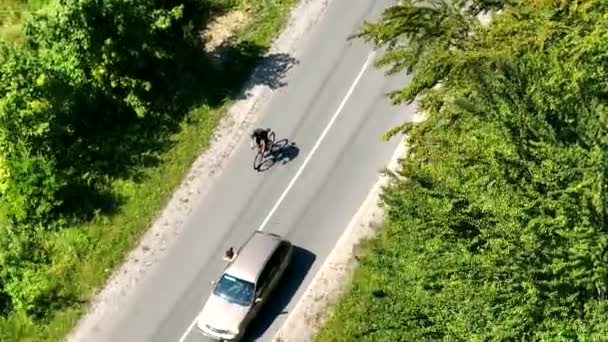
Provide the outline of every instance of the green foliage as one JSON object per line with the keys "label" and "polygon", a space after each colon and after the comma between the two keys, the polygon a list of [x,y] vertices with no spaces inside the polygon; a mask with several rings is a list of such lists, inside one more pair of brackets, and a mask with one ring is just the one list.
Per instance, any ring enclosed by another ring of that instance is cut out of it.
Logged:
{"label": "green foliage", "polygon": [[184,3],[165,8],[169,2],[158,2],[154,0],[132,1],[62,0],[54,11],[38,13],[26,28],[30,45],[34,47],[61,72],[69,76],[75,86],[81,87],[90,82],[89,88],[98,89],[111,99],[123,102],[140,116],[144,116],[148,110],[154,76],[162,76],[163,68],[161,62],[172,62],[175,58],[173,29],[183,16]]}
{"label": "green foliage", "polygon": [[422,2],[414,0],[402,0],[397,4],[386,9],[381,22],[377,23],[364,22],[361,31],[353,36],[385,46],[387,50],[384,54],[375,64],[380,67],[390,66],[388,73],[407,72],[416,75],[410,85],[401,91],[391,92],[390,97],[395,103],[414,100],[415,96],[436,85],[445,78],[451,69],[458,66],[458,61],[449,62],[458,57],[457,52],[461,51],[477,41],[481,27],[476,15],[483,11],[501,9],[507,1],[456,1],[452,2],[439,0]]}
{"label": "green foliage", "polygon": [[18,152],[12,154],[7,157],[6,167],[11,170],[6,182],[7,189],[2,195],[2,213],[6,215],[16,224],[26,224],[40,222],[44,222],[49,218],[52,211],[59,203],[55,196],[62,184],[57,178],[55,169],[52,161],[47,160],[41,156],[33,156],[29,154],[25,147],[21,147]]}
{"label": "green foliage", "polygon": [[7,294],[11,296],[12,302],[16,310],[30,314],[35,313],[43,312],[47,310],[41,302],[40,304],[38,299],[47,297],[48,293],[52,291],[52,284],[49,279],[45,274],[44,270],[40,270],[25,268],[18,271],[18,281],[11,282],[5,286]]}
{"label": "green foliage", "polygon": [[22,44],[24,37],[22,24],[26,21],[30,19],[30,14],[35,11],[49,4],[53,0],[0,0],[0,40],[13,44]]}
{"label": "green foliage", "polygon": [[50,154],[48,140],[52,130],[54,112],[48,97],[46,76],[44,68],[31,54],[5,47],[2,56],[3,63],[0,69],[0,92],[5,95],[0,99],[0,153],[4,170],[2,200],[0,204],[1,212],[16,223],[24,223],[43,222],[59,203],[54,194],[62,187],[61,175],[57,175],[54,156]]}
{"label": "green foliage", "polygon": [[[16,46],[0,43],[0,235],[0,341],[59,341],[78,319],[89,299],[105,281],[111,269],[120,263],[179,184],[194,160],[210,142],[213,131],[231,100],[282,25],[294,0],[262,4],[256,1],[194,0],[64,0],[38,11],[25,25],[23,44]],[[201,48],[200,31],[213,16],[232,10],[236,5],[259,10],[255,22],[236,37],[231,46],[226,46],[221,69]]]}
{"label": "green foliage", "polygon": [[399,5],[409,10],[394,24],[395,8],[388,10],[380,22],[363,27],[362,37],[390,44],[380,64],[415,73],[410,84],[392,94],[396,103],[419,99],[419,107],[429,118],[420,124],[406,126],[410,149],[399,178],[395,178],[381,196],[386,209],[386,224],[356,273],[354,283],[318,339],[336,341],[414,341],[437,340],[468,341],[598,341],[607,337],[608,247],[606,181],[608,175],[606,83],[608,79],[605,69],[608,30],[604,23],[608,8],[604,1],[537,1],[506,4],[488,27],[479,24],[476,18],[457,6],[437,5],[430,14],[435,30],[432,34],[418,22],[408,20],[429,10],[404,0]]}

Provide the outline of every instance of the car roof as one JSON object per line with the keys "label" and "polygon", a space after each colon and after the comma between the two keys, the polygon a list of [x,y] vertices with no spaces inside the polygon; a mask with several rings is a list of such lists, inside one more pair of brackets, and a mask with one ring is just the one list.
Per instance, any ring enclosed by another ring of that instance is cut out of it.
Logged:
{"label": "car roof", "polygon": [[279,235],[260,231],[255,231],[238,252],[235,259],[226,269],[224,273],[243,280],[255,283],[267,260],[272,254],[283,239]]}

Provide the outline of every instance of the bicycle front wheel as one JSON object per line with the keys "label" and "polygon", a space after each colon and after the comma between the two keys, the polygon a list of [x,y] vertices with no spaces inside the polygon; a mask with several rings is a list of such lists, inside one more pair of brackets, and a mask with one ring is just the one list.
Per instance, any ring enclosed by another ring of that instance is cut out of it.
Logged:
{"label": "bicycle front wheel", "polygon": [[254,159],[253,168],[258,171],[262,164],[264,159],[264,153],[260,151],[259,150]]}

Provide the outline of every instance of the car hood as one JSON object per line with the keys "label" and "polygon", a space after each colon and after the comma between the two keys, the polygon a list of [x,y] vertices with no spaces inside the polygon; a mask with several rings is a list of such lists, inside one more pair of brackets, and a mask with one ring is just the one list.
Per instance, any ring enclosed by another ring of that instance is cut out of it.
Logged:
{"label": "car hood", "polygon": [[217,330],[229,331],[235,333],[240,330],[240,326],[249,311],[250,308],[231,303],[215,295],[211,295],[208,299],[197,319],[197,325],[202,329],[206,324]]}

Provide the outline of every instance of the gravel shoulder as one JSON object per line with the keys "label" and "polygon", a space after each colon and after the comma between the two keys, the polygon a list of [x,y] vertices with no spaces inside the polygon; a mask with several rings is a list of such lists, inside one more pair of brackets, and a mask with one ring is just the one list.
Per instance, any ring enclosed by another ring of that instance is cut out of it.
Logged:
{"label": "gravel shoulder", "polygon": [[[214,138],[210,148],[203,152],[193,164],[185,179],[135,248],[128,254],[123,265],[115,270],[109,278],[104,287],[91,302],[87,313],[83,315],[76,326],[66,338],[67,341],[92,341],[88,337],[91,332],[102,329],[101,322],[119,312],[138,289],[138,285],[151,274],[181,233],[185,222],[192,210],[192,203],[197,203],[207,194],[213,183],[221,174],[228,160],[235,151],[237,146],[247,135],[253,124],[263,113],[273,94],[273,90],[260,80],[265,79],[264,71],[266,67],[263,61],[256,69],[248,83],[242,89],[249,89],[230,107],[214,133]],[[322,16],[331,0],[302,0],[293,10],[285,29],[275,40],[267,54],[286,53],[297,58],[302,52],[301,48],[313,26]]]}

